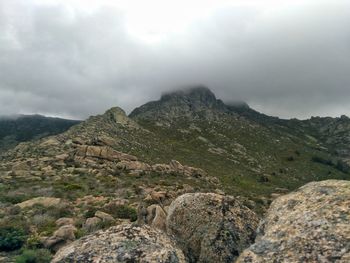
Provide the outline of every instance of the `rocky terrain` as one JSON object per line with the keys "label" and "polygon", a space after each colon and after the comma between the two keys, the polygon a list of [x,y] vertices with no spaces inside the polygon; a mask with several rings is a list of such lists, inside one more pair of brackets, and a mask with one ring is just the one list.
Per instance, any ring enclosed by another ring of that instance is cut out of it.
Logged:
{"label": "rocky terrain", "polygon": [[[59,250],[52,262],[220,262],[235,263],[248,262],[253,263],[272,262],[349,262],[350,256],[350,214],[349,209],[350,181],[343,181],[330,180],[315,183],[311,183],[290,194],[277,198],[272,204],[265,218],[261,221],[256,238],[254,242],[257,219],[253,212],[240,204],[233,197],[214,194],[186,194],[177,198],[170,206],[166,220],[168,235],[148,226],[122,225],[98,232],[80,239]],[[252,245],[241,253],[250,243]]]}
{"label": "rocky terrain", "polygon": [[[318,128],[312,129],[304,121],[282,120],[257,113],[244,103],[227,104],[217,99],[211,91],[203,86],[163,95],[160,100],[148,103],[136,109],[128,116],[118,107],[111,108],[101,115],[93,116],[62,133],[23,143],[1,155],[0,168],[0,251],[4,251],[6,260],[10,262],[21,252],[22,256],[33,254],[56,255],[53,262],[128,262],[129,258],[139,258],[137,262],[153,262],[154,257],[161,257],[161,262],[233,262],[243,250],[253,243],[259,219],[267,212],[268,217],[276,198],[298,188],[307,182],[328,179],[350,179],[346,164],[346,151],[337,152],[333,149],[347,149],[347,119],[343,117],[332,122],[312,121]],[[115,242],[112,247],[105,247],[111,237]],[[324,135],[314,132],[324,126]],[[100,243],[92,242],[100,238]],[[266,211],[273,200],[272,207]],[[258,230],[258,237],[263,235]],[[167,245],[159,246],[159,242]],[[145,247],[140,241],[145,241]]]}

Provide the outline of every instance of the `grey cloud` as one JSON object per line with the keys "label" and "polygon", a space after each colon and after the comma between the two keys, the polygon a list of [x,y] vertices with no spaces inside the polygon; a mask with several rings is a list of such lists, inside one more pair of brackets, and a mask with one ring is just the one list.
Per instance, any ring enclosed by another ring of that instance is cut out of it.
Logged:
{"label": "grey cloud", "polygon": [[228,7],[214,10],[211,15],[191,24],[185,32],[169,35],[158,45],[146,45],[127,33],[123,10],[103,7],[90,13],[68,8],[64,4],[50,5],[37,5],[29,0],[0,1],[0,29],[4,33],[0,40],[0,110],[2,114],[27,113],[39,113],[80,118],[100,113],[112,106],[118,105],[128,111],[151,99],[157,99],[162,92],[188,84],[201,83],[210,87],[218,97],[227,100],[244,100],[261,111],[283,117],[308,117],[312,115],[331,115],[350,114],[348,103],[350,96],[350,1],[306,1],[302,4],[276,10],[271,15],[253,7]]}

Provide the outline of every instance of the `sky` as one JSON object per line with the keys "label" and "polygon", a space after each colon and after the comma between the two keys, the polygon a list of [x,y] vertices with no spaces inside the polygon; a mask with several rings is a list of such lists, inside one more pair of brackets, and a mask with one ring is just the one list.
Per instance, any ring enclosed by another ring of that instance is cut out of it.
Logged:
{"label": "sky", "polygon": [[0,115],[15,114],[39,114],[79,119],[102,113],[112,106],[119,106],[128,112],[146,102],[159,99],[161,94],[183,86],[199,84],[207,86],[223,101],[245,101],[253,108],[267,114],[284,118],[308,118],[312,116],[331,116],[350,115],[350,0],[172,0],[95,0],[0,0]]}

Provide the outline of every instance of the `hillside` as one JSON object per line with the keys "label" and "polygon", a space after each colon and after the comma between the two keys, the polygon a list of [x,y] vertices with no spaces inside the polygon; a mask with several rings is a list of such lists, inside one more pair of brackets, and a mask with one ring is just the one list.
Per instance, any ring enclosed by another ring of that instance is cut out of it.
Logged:
{"label": "hillside", "polygon": [[328,117],[312,117],[306,120],[290,119],[290,120],[273,117],[260,113],[252,109],[247,105],[229,105],[230,109],[250,120],[258,123],[266,127],[283,130],[289,134],[293,134],[299,137],[303,140],[313,140],[320,150],[330,153],[334,157],[328,160],[323,160],[323,162],[334,166],[338,166],[338,168],[346,172],[350,172],[350,118],[344,115],[336,118]]}
{"label": "hillside", "polygon": [[[2,165],[4,170],[9,169],[22,158],[30,158],[31,175],[39,167],[48,165],[50,157],[53,161],[58,156],[70,156],[61,160],[61,165],[54,164],[51,173],[59,175],[74,166],[81,147],[85,146],[107,147],[112,150],[132,155],[140,161],[151,165],[176,160],[183,164],[203,169],[211,178],[217,178],[224,191],[230,194],[237,194],[251,198],[256,201],[267,198],[272,194],[293,189],[309,181],[331,178],[349,178],[348,174],[335,165],[320,162],[316,160],[337,160],[331,149],[325,148],[330,141],[312,131],[322,128],[311,130],[309,122],[299,121],[286,121],[258,114],[245,105],[241,112],[217,99],[211,91],[203,86],[163,95],[159,101],[151,102],[137,108],[128,117],[120,108],[112,108],[104,114],[93,117],[73,127],[66,132],[56,136],[30,143],[24,144],[4,155]],[[98,173],[109,174],[105,167],[97,165]],[[338,147],[335,143],[333,149]],[[255,114],[253,119],[251,112]]]}
{"label": "hillside", "polygon": [[58,134],[63,132],[67,130],[72,126],[80,122],[81,121],[70,120],[58,118],[54,118],[37,115],[20,115],[16,116],[4,116],[0,117],[0,152],[3,152],[11,148],[15,147],[18,143],[41,138],[47,136]]}
{"label": "hillside", "polygon": [[347,150],[349,146],[346,135],[348,126],[339,122],[348,122],[344,118],[321,121],[314,119],[306,121],[282,120],[258,113],[244,103],[226,104],[205,87],[194,87],[189,89],[165,94],[157,101],[150,102],[137,108],[128,116],[118,107],[111,108],[101,115],[94,116],[72,127],[63,133],[20,144],[2,155],[0,165],[0,227],[18,227],[28,236],[54,251],[65,244],[66,240],[58,239],[56,231],[60,225],[54,221],[63,217],[74,218],[78,238],[100,228],[105,228],[112,225],[105,214],[112,215],[120,223],[126,221],[148,221],[144,214],[151,205],[161,205],[162,212],[179,195],[190,192],[213,192],[232,195],[261,216],[277,196],[291,191],[308,182],[326,179],[350,179],[350,173],[337,162],[346,155],[333,151],[341,145]]}

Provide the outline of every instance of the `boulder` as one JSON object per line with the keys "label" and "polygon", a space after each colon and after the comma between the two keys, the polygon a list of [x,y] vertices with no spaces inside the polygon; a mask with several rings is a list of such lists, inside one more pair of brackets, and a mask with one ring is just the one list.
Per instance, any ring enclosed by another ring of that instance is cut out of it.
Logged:
{"label": "boulder", "polygon": [[168,215],[166,221],[167,233],[174,236],[178,244],[188,258],[189,262],[232,262],[238,257],[239,253],[249,246],[254,241],[255,235],[255,230],[258,224],[258,219],[254,212],[244,206],[237,200],[233,197],[210,193],[193,193],[182,195],[173,201],[168,210]]}
{"label": "boulder", "polygon": [[83,225],[83,229],[90,233],[100,229],[101,227],[102,220],[100,218],[96,217],[90,217],[92,218],[87,218],[84,224]]}
{"label": "boulder", "polygon": [[148,164],[143,162],[137,161],[128,161],[124,160],[117,163],[117,167],[118,169],[127,170],[134,170],[149,171],[151,170],[151,166]]}
{"label": "boulder", "polygon": [[186,262],[183,254],[165,234],[148,226],[137,227],[129,224],[116,226],[103,231],[99,231],[78,240],[59,250],[52,261],[52,263],[77,262],[97,262],[101,263],[114,262],[136,262],[151,263],[155,262],[168,263],[182,263]]}
{"label": "boulder", "polygon": [[141,224],[147,224],[154,228],[161,229],[159,230],[166,231],[166,223],[165,225],[167,215],[165,210],[159,205],[154,204],[147,207],[147,209],[142,203],[138,208],[138,223]]}
{"label": "boulder", "polygon": [[115,222],[115,220],[110,214],[100,211],[96,211],[95,213],[95,217],[96,217],[102,220],[102,222],[106,223],[111,224]]}
{"label": "boulder", "polygon": [[144,201],[154,202],[163,203],[169,197],[166,191],[152,191],[145,197]]}
{"label": "boulder", "polygon": [[38,197],[16,204],[18,206],[22,209],[29,208],[35,205],[41,205],[45,207],[55,206],[60,204],[61,203],[61,199],[60,198],[46,197]]}
{"label": "boulder", "polygon": [[73,218],[69,218],[63,217],[64,218],[60,218],[55,221],[56,226],[61,227],[59,226],[70,225],[74,225],[74,220]]}
{"label": "boulder", "polygon": [[171,160],[169,164],[170,168],[174,170],[175,171],[182,171],[183,169],[183,165],[181,163],[176,160]]}
{"label": "boulder", "polygon": [[280,197],[273,201],[264,219],[260,224],[257,237],[255,243],[241,254],[238,260],[239,263],[248,262],[256,263],[271,262],[350,262],[350,181],[327,180],[320,182],[312,182],[302,187],[297,191]]}
{"label": "boulder", "polygon": [[71,242],[75,240],[75,232],[78,230],[72,225],[64,225],[54,232],[52,236],[46,239],[43,243],[45,247],[54,251],[56,251],[60,248]]}

